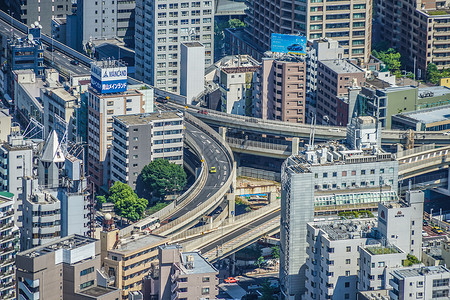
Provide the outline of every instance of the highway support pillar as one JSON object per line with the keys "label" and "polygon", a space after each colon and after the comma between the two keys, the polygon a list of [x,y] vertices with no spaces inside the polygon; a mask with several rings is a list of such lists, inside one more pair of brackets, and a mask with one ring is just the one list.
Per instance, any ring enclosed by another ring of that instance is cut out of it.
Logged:
{"label": "highway support pillar", "polygon": [[292,144],[292,155],[297,155],[299,152],[299,139],[298,137],[294,137],[291,142]]}
{"label": "highway support pillar", "polygon": [[448,184],[447,188],[449,193],[450,193],[450,166],[448,169],[448,177],[447,181],[448,179]]}
{"label": "highway support pillar", "polygon": [[268,200],[269,204],[274,203],[276,199],[276,193],[272,192],[271,191],[268,195]]}
{"label": "highway support pillar", "polygon": [[231,267],[230,272],[233,277],[235,274],[236,264],[236,260],[235,253],[233,253],[230,257],[230,269]]}
{"label": "highway support pillar", "polygon": [[225,127],[219,127],[219,133],[221,137],[225,140],[226,140],[227,128]]}
{"label": "highway support pillar", "polygon": [[228,212],[228,218],[232,221],[234,220],[235,212],[235,197],[234,193],[229,193],[225,195],[227,196],[226,197],[228,204],[227,202]]}

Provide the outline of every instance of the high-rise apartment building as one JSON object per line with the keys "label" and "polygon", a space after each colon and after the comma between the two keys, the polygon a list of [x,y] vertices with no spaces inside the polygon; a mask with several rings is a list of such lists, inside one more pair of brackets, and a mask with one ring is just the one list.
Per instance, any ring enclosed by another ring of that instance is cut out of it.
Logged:
{"label": "high-rise apartment building", "polygon": [[[130,86],[127,90],[126,79],[126,67],[115,61],[102,61],[93,65],[93,70],[100,70],[101,75],[109,74],[108,78],[97,79],[94,77],[87,92],[88,102],[88,142],[89,146],[88,151],[88,173],[91,177],[91,182],[93,182],[97,188],[104,185],[108,187],[110,171],[110,159],[113,136],[113,116],[144,113],[153,111],[153,89],[146,87],[140,90],[144,86],[134,87]],[[120,91],[112,89],[115,83],[111,83],[108,80],[120,78],[121,83],[114,86],[121,86]],[[108,91],[103,90],[103,87],[109,87]]]}
{"label": "high-rise apartment building", "polygon": [[120,290],[113,288],[102,286],[102,281],[98,279],[98,274],[101,269],[100,246],[100,241],[87,237],[76,235],[72,235],[67,237],[59,239],[53,242],[18,253],[16,257],[16,268],[17,294],[21,295],[20,299],[46,299],[53,300],[66,299],[73,300],[77,299],[90,300],[117,300],[120,296]]}
{"label": "high-rise apartment building", "polygon": [[408,65],[410,69],[416,68],[416,76],[423,79],[426,75],[427,66],[431,63],[436,64],[439,69],[445,69],[450,67],[450,44],[447,29],[450,22],[450,12],[448,11],[449,1],[419,1],[415,0],[411,1],[403,0],[399,1],[391,0],[378,0],[376,3],[376,10],[375,17],[380,24],[380,38],[399,51],[404,59],[408,60]]}
{"label": "high-rise apartment building", "polygon": [[43,32],[47,34],[51,34],[51,23],[53,18],[61,18],[72,13],[72,0],[61,0],[57,1],[51,0],[29,0],[25,1],[21,0],[6,0],[6,5],[12,17],[21,21],[29,26],[37,21],[42,25]]}
{"label": "high-rise apartment building", "polygon": [[25,181],[26,188],[31,187],[32,191],[27,191],[27,195],[23,198],[22,203],[23,208],[22,211],[23,221],[20,229],[21,247],[21,251],[22,251],[57,240],[61,237],[61,202],[55,197],[47,192],[39,190],[36,186],[36,180],[30,178]]}
{"label": "high-rise apartment building", "polygon": [[[315,208],[318,214],[325,211],[329,214],[337,211],[341,205],[349,205],[357,209],[374,209],[376,204],[381,201],[391,201],[397,199],[398,163],[392,154],[384,152],[380,147],[376,134],[370,134],[370,143],[354,143],[362,147],[350,149],[340,144],[332,144],[313,147],[290,157],[285,161],[282,167],[281,237],[280,246],[280,276],[281,286],[286,295],[299,295],[305,293],[305,271],[307,222],[313,221]],[[373,121],[372,127],[376,127]]]}
{"label": "high-rise apartment building", "polygon": [[2,157],[2,164],[0,164],[0,190],[14,194],[14,209],[18,211],[15,215],[15,221],[21,222],[21,218],[20,213],[22,208],[20,200],[23,192],[22,179],[23,176],[32,176],[38,173],[33,163],[35,144],[27,139],[25,141],[18,128],[15,128],[13,132],[8,137],[8,141],[0,146],[0,157]]}
{"label": "high-rise apartment building", "polygon": [[278,120],[296,123],[305,123],[306,117],[306,60],[302,57],[278,57],[265,57],[262,61],[258,76],[258,83],[254,92],[255,103],[253,105],[254,116],[266,119]]}
{"label": "high-rise apartment building", "polygon": [[69,32],[68,33],[69,38],[67,42],[72,47],[80,51],[86,50],[90,48],[87,44],[96,40],[101,40],[117,38],[122,39],[127,46],[134,46],[134,24],[135,4],[135,0],[104,0],[100,1],[84,0],[78,0],[76,15],[71,16],[67,19]]}
{"label": "high-rise apartment building", "polygon": [[180,93],[180,68],[179,64],[180,50],[180,42],[197,41],[205,46],[205,67],[209,66],[213,63],[214,39],[214,0],[181,0],[166,2],[162,2],[154,0],[136,0],[136,7],[135,62],[136,72],[136,78],[159,88],[172,92]]}
{"label": "high-rise apartment building", "polygon": [[361,87],[365,81],[365,71],[349,62],[345,60],[338,60],[323,60],[318,62],[317,77],[317,95],[316,110],[317,122],[328,125],[346,126],[350,121],[353,116],[352,113],[355,102],[348,98],[349,88],[354,87]]}
{"label": "high-rise apartment building", "polygon": [[17,229],[14,216],[15,215],[13,194],[6,192],[0,192],[0,249],[2,249],[2,254],[0,257],[0,281],[2,285],[0,292],[0,299],[16,299],[15,287],[15,267],[14,263],[16,254],[19,246],[18,239],[19,241],[19,232]]}
{"label": "high-rise apartment building", "polygon": [[144,167],[152,161],[156,159],[167,159],[172,163],[183,164],[183,145],[184,141],[183,128],[183,116],[174,112],[156,112],[148,114],[126,115],[113,117],[113,134],[111,168],[111,181],[120,181],[126,183],[134,189],[136,185],[138,177]]}
{"label": "high-rise apartment building", "polygon": [[358,58],[367,61],[370,55],[371,47],[372,5],[372,0],[351,0],[335,2],[328,2],[313,0],[302,1],[282,0],[264,0],[262,1],[249,1],[249,8],[246,21],[248,26],[245,30],[248,36],[248,40],[263,52],[270,49],[271,33],[296,34],[302,34],[309,40],[324,38],[334,38],[344,48],[345,57]]}

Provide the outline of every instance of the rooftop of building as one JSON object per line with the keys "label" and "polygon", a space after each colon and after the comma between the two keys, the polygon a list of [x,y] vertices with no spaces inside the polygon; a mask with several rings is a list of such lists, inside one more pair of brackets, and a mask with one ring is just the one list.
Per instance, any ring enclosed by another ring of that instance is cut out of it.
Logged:
{"label": "rooftop of building", "polygon": [[183,117],[174,111],[162,111],[160,112],[146,113],[126,115],[112,117],[127,126],[134,125],[145,125],[155,121],[173,119],[180,119]]}
{"label": "rooftop of building", "polygon": [[370,233],[372,232],[372,228],[376,226],[377,222],[376,218],[367,218],[365,219],[342,220],[326,221],[313,222],[309,224],[317,229],[321,230],[327,235],[330,240],[342,240],[353,239],[366,238],[370,237]]}
{"label": "rooftop of building", "polygon": [[77,98],[69,93],[66,89],[61,87],[62,88],[50,89],[52,90],[47,90],[47,94],[50,96],[54,95],[53,94],[59,98],[60,99],[66,102],[75,101],[77,100]]}
{"label": "rooftop of building", "polygon": [[370,253],[372,255],[380,255],[395,254],[402,253],[402,251],[400,249],[393,245],[384,246],[380,244],[381,245],[371,246],[365,247],[366,251]]}
{"label": "rooftop of building", "polygon": [[245,10],[248,8],[244,1],[222,0],[217,0],[215,16],[228,16],[245,15]]}
{"label": "rooftop of building", "polygon": [[153,234],[149,234],[146,232],[136,234],[126,237],[120,239],[116,247],[110,251],[118,253],[125,255],[130,254],[142,249],[148,248],[152,248],[167,241],[167,238],[165,237]]}
{"label": "rooftop of building", "polygon": [[60,201],[58,199],[49,193],[45,192],[38,192],[36,193],[31,195],[30,200],[31,203],[36,204],[52,204],[57,203]]}
{"label": "rooftop of building", "polygon": [[111,68],[126,67],[126,65],[120,60],[115,60],[107,59],[105,60],[93,61],[92,64],[100,68]]}
{"label": "rooftop of building", "polygon": [[433,86],[429,87],[419,87],[418,92],[418,96],[419,98],[436,97],[442,96],[450,94],[450,88],[443,86]]}
{"label": "rooftop of building", "polygon": [[387,208],[387,209],[398,208],[402,208],[409,207],[409,205],[403,201],[397,201],[395,202],[382,203],[379,205],[381,205]]}
{"label": "rooftop of building", "polygon": [[349,164],[358,164],[372,162],[391,161],[395,161],[395,156],[380,149],[370,148],[372,149],[352,150],[348,149],[345,145],[335,142],[329,142],[325,144],[315,145],[314,149],[312,150],[305,149],[299,152],[299,154],[290,156],[287,164],[290,170],[295,173],[307,173],[311,172],[310,167],[320,165]]}
{"label": "rooftop of building", "polygon": [[79,292],[78,294],[86,295],[96,297],[102,296],[107,294],[113,292],[117,291],[117,289],[108,287],[96,286],[94,286]]}
{"label": "rooftop of building", "polygon": [[366,83],[365,81],[364,85],[374,88],[379,89],[384,89],[392,86],[391,85],[391,84],[378,78],[374,78],[370,79],[366,79]]}
{"label": "rooftop of building", "polygon": [[395,116],[401,118],[405,118],[426,124],[446,121],[450,122],[450,104],[445,106],[435,107],[409,112],[398,114]]}
{"label": "rooftop of building", "polygon": [[79,235],[75,234],[76,235],[72,235],[62,238],[56,240],[56,241],[43,245],[34,248],[18,253],[18,255],[33,258],[45,255],[56,251],[60,249],[72,250],[87,245],[91,243],[95,243],[97,240],[92,238]]}
{"label": "rooftop of building", "polygon": [[[202,256],[197,252],[182,252],[181,255],[182,255],[182,259],[183,267],[182,269],[185,274],[199,274],[214,273],[218,272],[217,269]],[[191,266],[190,262],[192,262]]]}
{"label": "rooftop of building", "polygon": [[[357,299],[366,300],[389,300],[390,298],[389,294],[390,290],[386,289],[384,290],[378,290],[366,291],[362,291],[358,292],[358,296]],[[361,298],[359,297],[362,296]]]}
{"label": "rooftop of building", "polygon": [[365,71],[351,63],[346,60],[338,59],[332,59],[328,60],[320,60],[319,62],[321,63],[330,69],[334,72],[338,74],[342,74],[349,73],[349,74],[356,73],[365,73]]}
{"label": "rooftop of building", "polygon": [[412,267],[393,271],[392,274],[397,277],[404,278],[412,277],[425,276],[435,275],[448,273],[450,277],[450,271],[445,267],[441,265],[437,266],[421,267]]}
{"label": "rooftop of building", "polygon": [[439,17],[446,16],[450,15],[450,9],[448,9],[444,7],[444,8],[423,9],[420,9],[418,10],[432,17]]}
{"label": "rooftop of building", "polygon": [[0,194],[0,203],[9,202],[9,201],[13,201],[14,194],[6,191],[1,191]]}
{"label": "rooftop of building", "polygon": [[194,42],[183,42],[182,44],[186,46],[187,47],[203,47],[203,43],[202,45],[201,43],[197,41],[192,41]]}
{"label": "rooftop of building", "polygon": [[254,72],[258,70],[259,68],[259,66],[240,66],[238,67],[222,67],[221,69],[224,73],[228,74],[245,73],[250,72]]}

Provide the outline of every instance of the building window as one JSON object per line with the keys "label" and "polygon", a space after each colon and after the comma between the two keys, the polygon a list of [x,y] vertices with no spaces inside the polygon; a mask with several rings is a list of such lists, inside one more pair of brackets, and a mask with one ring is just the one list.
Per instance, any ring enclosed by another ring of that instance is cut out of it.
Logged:
{"label": "building window", "polygon": [[351,264],[351,260],[350,259],[346,259],[346,264]]}
{"label": "building window", "polygon": [[347,171],[342,171],[342,177],[346,177],[347,175]]}
{"label": "building window", "polygon": [[210,282],[210,278],[208,277],[203,277],[202,280],[202,282]]}
{"label": "building window", "polygon": [[202,288],[202,295],[210,294],[209,293],[209,288],[208,287],[206,288]]}
{"label": "building window", "polygon": [[93,285],[94,284],[94,280],[90,280],[90,281],[80,284],[80,289],[84,289]]}
{"label": "building window", "polygon": [[80,276],[82,276],[92,273],[94,271],[94,267],[90,267],[90,268],[82,270],[80,273]]}
{"label": "building window", "polygon": [[347,246],[346,248],[346,252],[351,252],[351,246]]}
{"label": "building window", "polygon": [[350,282],[345,282],[345,287],[348,288],[350,287]]}

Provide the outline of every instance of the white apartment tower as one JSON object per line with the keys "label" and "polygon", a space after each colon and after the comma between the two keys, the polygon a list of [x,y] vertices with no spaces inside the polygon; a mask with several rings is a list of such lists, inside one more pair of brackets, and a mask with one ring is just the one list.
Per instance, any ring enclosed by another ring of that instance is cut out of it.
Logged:
{"label": "white apartment tower", "polygon": [[214,37],[214,0],[186,0],[180,1],[136,0],[136,26],[135,40],[136,78],[164,90],[179,93],[180,89],[180,67],[179,63],[180,51],[180,44],[184,42],[197,41],[205,46],[205,66],[209,66],[213,63]]}

